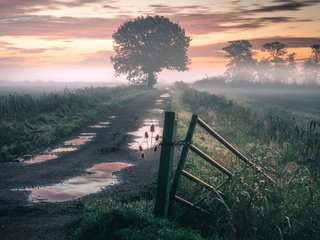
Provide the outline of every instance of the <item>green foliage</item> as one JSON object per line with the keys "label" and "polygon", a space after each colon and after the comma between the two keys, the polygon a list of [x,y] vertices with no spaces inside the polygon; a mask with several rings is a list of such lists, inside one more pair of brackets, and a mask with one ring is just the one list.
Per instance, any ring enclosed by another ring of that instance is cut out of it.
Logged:
{"label": "green foliage", "polygon": [[188,229],[182,228],[175,224],[164,219],[156,218],[153,215],[153,201],[144,201],[131,202],[126,204],[117,202],[99,200],[88,205],[83,218],[81,226],[77,234],[77,239],[83,240],[88,239],[103,240],[107,239],[128,240],[154,240],[158,239],[167,240],[175,239],[188,240],[199,240],[203,239],[200,235],[193,231]]}

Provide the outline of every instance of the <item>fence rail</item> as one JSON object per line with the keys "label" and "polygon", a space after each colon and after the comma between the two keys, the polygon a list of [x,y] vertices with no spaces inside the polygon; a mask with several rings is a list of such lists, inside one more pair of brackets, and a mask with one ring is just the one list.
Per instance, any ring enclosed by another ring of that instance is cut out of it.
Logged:
{"label": "fence rail", "polygon": [[[203,198],[194,203],[193,203],[176,194],[180,179],[181,175],[182,176],[202,186],[206,189],[214,192],[220,196],[219,188],[235,177],[235,174],[224,166],[218,161],[213,158],[192,143],[193,136],[196,130],[196,126],[198,125],[230,151],[234,155],[249,167],[255,169],[260,174],[273,183],[276,183],[271,177],[255,166],[255,164],[244,155],[201,119],[197,115],[193,114],[190,123],[184,142],[177,167],[171,184],[171,178],[173,154],[175,144],[176,122],[174,112],[166,112],[165,117],[163,133],[163,140],[159,168],[157,190],[156,194],[155,213],[156,216],[167,217],[168,213],[171,209],[174,201],[175,201],[189,208],[178,216],[182,216],[193,209],[209,214],[211,213],[198,205],[207,198]],[[189,150],[196,154],[222,173],[229,178],[215,187],[189,172],[184,169]],[[239,178],[239,182],[244,184]]]}

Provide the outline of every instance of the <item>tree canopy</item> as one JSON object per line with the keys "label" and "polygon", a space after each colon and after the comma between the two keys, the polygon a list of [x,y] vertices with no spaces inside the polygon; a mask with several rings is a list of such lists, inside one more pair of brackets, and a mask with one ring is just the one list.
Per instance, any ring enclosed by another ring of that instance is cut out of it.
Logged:
{"label": "tree canopy", "polygon": [[223,48],[223,50],[227,53],[226,57],[230,59],[230,62],[227,64],[228,68],[226,72],[230,81],[236,80],[241,81],[250,81],[253,76],[252,73],[252,68],[255,63],[255,61],[252,56],[252,49],[251,51],[252,46],[250,42],[246,40],[236,40],[234,41],[228,41],[229,45]]}
{"label": "tree canopy", "polygon": [[312,44],[314,45],[310,46],[311,50],[311,55],[304,63],[304,73],[305,81],[310,84],[319,84],[320,82],[320,44]]}
{"label": "tree canopy", "polygon": [[164,69],[183,71],[188,70],[188,66],[190,63],[187,52],[191,38],[186,35],[184,30],[177,24],[171,22],[168,18],[161,16],[149,16],[145,17],[141,16],[133,20],[123,23],[112,36],[114,40],[114,50],[117,55],[111,58],[116,75],[127,74],[127,80],[132,83],[142,83],[147,82],[151,89],[157,80],[156,74]]}
{"label": "tree canopy", "polygon": [[275,65],[279,65],[281,63],[285,62],[284,57],[286,56],[287,52],[286,48],[285,50],[286,45],[285,44],[278,41],[274,41],[276,42],[267,43],[263,45],[263,51],[265,51],[269,53],[271,58],[271,63],[272,61]]}

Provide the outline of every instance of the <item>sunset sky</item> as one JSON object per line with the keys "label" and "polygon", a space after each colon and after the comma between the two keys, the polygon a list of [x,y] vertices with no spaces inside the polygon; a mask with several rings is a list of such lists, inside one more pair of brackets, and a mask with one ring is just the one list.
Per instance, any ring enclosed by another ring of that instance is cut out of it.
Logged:
{"label": "sunset sky", "polygon": [[189,72],[180,72],[166,71],[160,74],[159,79],[163,81],[172,81],[181,80],[190,81],[222,73],[227,60],[222,49],[231,40],[245,39],[251,41],[254,47],[255,58],[259,58],[263,55],[260,50],[263,43],[279,40],[286,44],[290,52],[296,52],[298,61],[302,61],[311,54],[309,46],[316,43],[320,44],[320,0],[306,0],[302,1],[284,0],[267,0],[263,1],[243,0],[228,1],[216,0],[188,0],[164,1],[146,0],[138,1],[88,0],[0,0],[0,81],[28,80],[61,81],[112,81],[124,79],[126,77],[115,78],[110,58],[113,54],[113,48],[112,35],[119,25],[138,16],[155,15],[167,16],[172,22],[178,22],[192,39],[189,54],[192,62]]}

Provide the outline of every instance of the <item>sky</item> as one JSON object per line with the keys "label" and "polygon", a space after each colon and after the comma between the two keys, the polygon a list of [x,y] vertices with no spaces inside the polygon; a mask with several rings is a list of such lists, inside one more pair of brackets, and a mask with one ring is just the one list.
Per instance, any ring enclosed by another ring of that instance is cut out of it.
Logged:
{"label": "sky", "polygon": [[140,16],[157,15],[168,17],[171,21],[179,24],[192,39],[188,54],[191,60],[190,70],[186,72],[164,71],[158,76],[160,81],[191,81],[223,73],[228,60],[222,49],[229,41],[242,39],[249,40],[253,45],[254,57],[258,59],[266,55],[261,50],[263,43],[279,40],[287,45],[289,52],[296,52],[298,62],[302,62],[311,55],[310,46],[314,44],[320,44],[320,0],[266,0],[262,1],[244,0],[231,0],[227,1],[217,0],[177,0],[173,1],[147,0],[11,0],[0,0],[0,81],[100,81],[124,81],[125,76],[116,77],[109,57],[114,55],[112,35],[122,23]]}

